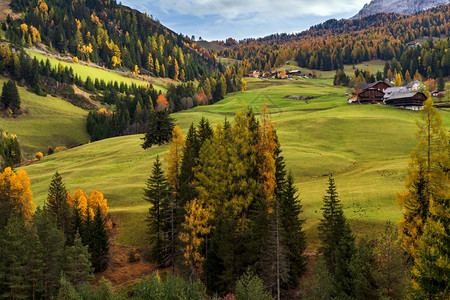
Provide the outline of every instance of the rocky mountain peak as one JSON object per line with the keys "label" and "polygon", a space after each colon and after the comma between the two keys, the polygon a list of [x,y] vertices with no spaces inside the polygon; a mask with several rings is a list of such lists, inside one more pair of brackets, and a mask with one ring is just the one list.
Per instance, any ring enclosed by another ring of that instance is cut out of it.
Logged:
{"label": "rocky mountain peak", "polygon": [[374,0],[365,5],[359,13],[355,15],[352,19],[360,18],[375,14],[384,12],[389,13],[396,13],[408,15],[432,8],[437,6],[449,4],[450,0]]}

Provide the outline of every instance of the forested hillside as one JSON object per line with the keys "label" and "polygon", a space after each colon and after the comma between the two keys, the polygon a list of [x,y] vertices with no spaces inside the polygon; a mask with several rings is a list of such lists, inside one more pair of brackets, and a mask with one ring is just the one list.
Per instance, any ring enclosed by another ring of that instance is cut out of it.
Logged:
{"label": "forested hillside", "polygon": [[134,72],[148,74],[159,77],[168,77],[178,80],[193,80],[209,73],[210,69],[217,67],[215,59],[211,57],[207,51],[195,49],[188,38],[173,32],[145,14],[119,4],[114,0],[108,1],[88,0],[84,1],[30,0],[13,0],[10,5],[15,11],[24,13],[23,19],[14,21],[9,17],[6,26],[7,36],[12,43],[27,46],[37,45],[41,42],[61,53],[69,53],[78,59],[95,62],[110,68],[117,68],[124,67]]}
{"label": "forested hillside", "polygon": [[[441,70],[444,76],[448,76],[450,71],[450,53],[449,49],[450,11],[450,4],[411,16],[405,16],[394,14],[379,14],[363,18],[359,20],[337,20],[333,19],[321,24],[312,27],[308,30],[297,34],[277,34],[258,39],[249,39],[241,41],[235,46],[221,52],[222,56],[242,61],[243,72],[255,69],[269,71],[283,65],[287,60],[292,59],[298,61],[299,66],[313,69],[326,70],[342,69],[344,64],[354,64],[375,59],[388,60],[404,60],[403,76],[408,69],[412,75],[417,69],[422,75],[435,78]],[[433,39],[443,38],[438,43],[423,43],[420,47],[407,45],[408,43],[422,37]]]}

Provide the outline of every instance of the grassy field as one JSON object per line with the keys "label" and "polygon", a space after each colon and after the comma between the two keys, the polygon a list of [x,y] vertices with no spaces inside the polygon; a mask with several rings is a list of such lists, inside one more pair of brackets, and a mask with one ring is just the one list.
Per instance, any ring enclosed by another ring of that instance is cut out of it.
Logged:
{"label": "grassy field", "polygon": [[[286,64],[276,70],[291,70],[296,69],[301,70],[303,74],[307,74],[311,73],[316,75],[318,79],[325,83],[332,84],[336,72],[335,70],[331,71],[325,71],[313,70],[308,68],[298,67],[298,63],[294,60],[290,60],[288,65]],[[344,72],[351,77],[356,69],[368,71],[370,69],[371,73],[375,75],[378,71],[383,72],[385,62],[380,60],[374,60],[362,63],[352,66],[354,65],[344,65]]]}
{"label": "grassy field", "polygon": [[86,65],[81,63],[70,62],[64,61],[59,60],[53,57],[47,56],[37,51],[27,49],[26,51],[32,58],[35,57],[39,60],[44,60],[49,59],[52,66],[56,66],[60,63],[66,67],[72,67],[75,73],[79,75],[84,80],[89,76],[94,80],[95,78],[102,79],[106,82],[114,81],[126,83],[130,85],[133,83],[137,85],[147,85],[151,82],[156,90],[161,90],[164,94],[167,90],[162,84],[155,81],[149,82],[128,77],[124,76],[117,72]]}
{"label": "grassy field", "polygon": [[[226,99],[214,105],[201,107],[174,115],[185,134],[191,122],[197,122],[203,115],[214,123],[233,116],[234,112],[246,104],[259,112],[264,102],[268,103],[281,143],[287,166],[294,174],[304,210],[302,217],[307,220],[305,227],[311,250],[317,247],[317,228],[323,196],[327,187],[327,175],[334,172],[338,190],[345,209],[345,213],[357,235],[377,236],[387,220],[398,221],[402,215],[395,201],[395,193],[402,190],[410,151],[415,145],[415,120],[418,116],[417,112],[396,109],[380,105],[352,106],[346,104],[345,88],[335,87],[306,80],[283,81],[248,79],[249,91],[229,95]],[[163,146],[144,150],[140,147],[142,135],[133,135],[95,142],[47,157],[41,161],[24,168],[30,175],[35,199],[40,206],[44,203],[51,178],[55,171],[60,171],[67,186],[72,192],[79,187],[89,193],[93,188],[102,191],[109,201],[111,213],[120,220],[119,242],[129,245],[146,245],[145,220],[149,205],[142,200],[142,193],[156,155],[163,155],[169,147]],[[316,96],[317,98],[308,101],[290,100],[284,98],[291,95]],[[450,127],[450,112],[443,112],[446,127]]]}
{"label": "grassy field", "polygon": [[[19,87],[19,92],[21,97],[22,105],[26,107],[28,113],[15,118],[0,117],[0,128],[6,131],[17,135],[24,154],[26,158],[32,158],[36,151],[46,152],[49,145],[54,146],[62,146],[73,147],[88,142],[90,138],[86,131],[86,119],[87,111],[77,107],[59,98],[50,96],[45,97],[41,97],[27,91],[25,88]],[[0,76],[0,87],[7,80]]]}

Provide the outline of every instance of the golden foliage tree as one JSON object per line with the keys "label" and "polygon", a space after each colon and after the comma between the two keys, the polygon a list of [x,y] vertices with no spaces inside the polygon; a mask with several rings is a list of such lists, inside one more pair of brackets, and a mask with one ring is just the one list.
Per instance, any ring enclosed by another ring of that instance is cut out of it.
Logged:
{"label": "golden foliage tree", "polygon": [[412,273],[412,293],[414,299],[450,299],[450,245],[450,198],[446,199],[431,199],[429,208],[430,214],[424,226],[423,234],[418,243],[417,252],[415,258],[415,262]]}
{"label": "golden foliage tree", "polygon": [[278,145],[276,139],[273,125],[270,119],[267,103],[264,103],[261,116],[261,124],[259,128],[259,139],[255,148],[259,159],[258,169],[261,181],[263,184],[264,193],[267,203],[274,199],[274,192],[276,185],[275,172],[276,170],[274,153]]}
{"label": "golden foliage tree", "polygon": [[36,205],[32,200],[32,193],[30,187],[30,181],[25,170],[20,170],[15,172],[8,166],[0,175],[0,229],[7,225],[8,220],[11,215],[18,215],[27,220],[31,219],[34,213],[33,211]]}
{"label": "golden foliage tree", "polygon": [[208,224],[209,216],[208,212],[196,198],[186,204],[185,209],[186,213],[184,222],[181,224],[185,232],[181,232],[179,238],[184,245],[183,250],[183,255],[185,264],[190,269],[191,277],[198,280],[203,272],[203,263],[205,259],[201,252],[203,241],[204,243],[204,236],[210,233],[210,227]]}
{"label": "golden foliage tree", "polygon": [[406,191],[397,195],[397,201],[403,209],[403,217],[399,224],[403,249],[414,258],[417,248],[418,242],[423,232],[423,228],[428,216],[430,203],[431,199],[447,199],[449,195],[448,170],[450,166],[449,157],[449,148],[448,137],[442,124],[442,119],[438,111],[434,106],[433,102],[430,97],[424,104],[424,106],[420,113],[420,121],[416,121],[418,129],[416,133],[417,142],[417,147],[411,152],[407,178],[405,185]]}

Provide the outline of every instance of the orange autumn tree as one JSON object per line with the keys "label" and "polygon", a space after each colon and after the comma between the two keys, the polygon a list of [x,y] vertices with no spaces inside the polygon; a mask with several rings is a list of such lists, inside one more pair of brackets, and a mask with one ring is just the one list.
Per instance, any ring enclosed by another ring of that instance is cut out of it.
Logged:
{"label": "orange autumn tree", "polygon": [[167,109],[169,109],[169,104],[166,98],[163,94],[160,94],[157,99],[156,102],[156,109],[157,111],[161,111]]}
{"label": "orange autumn tree", "polygon": [[25,170],[20,170],[15,172],[8,166],[0,175],[0,229],[7,225],[9,217],[12,215],[18,215],[28,220],[32,217],[34,213],[33,211],[36,205],[32,200],[32,193],[30,187],[30,181]]}
{"label": "orange autumn tree", "polygon": [[109,208],[107,203],[107,199],[105,199],[102,193],[96,190],[92,191],[90,197],[80,189],[77,189],[72,197],[68,192],[68,202],[70,206],[74,208],[79,210],[81,215],[83,219],[86,219],[88,212],[92,219],[94,218],[97,207],[99,207],[103,218],[106,218]]}

